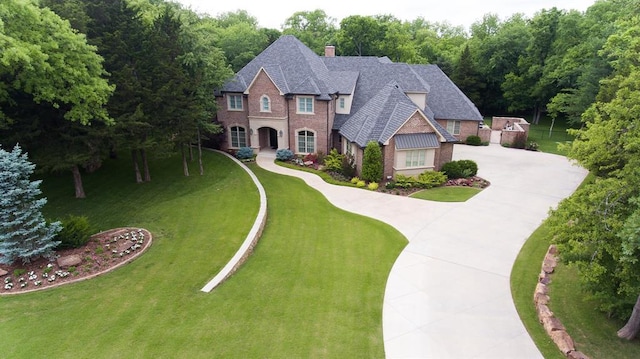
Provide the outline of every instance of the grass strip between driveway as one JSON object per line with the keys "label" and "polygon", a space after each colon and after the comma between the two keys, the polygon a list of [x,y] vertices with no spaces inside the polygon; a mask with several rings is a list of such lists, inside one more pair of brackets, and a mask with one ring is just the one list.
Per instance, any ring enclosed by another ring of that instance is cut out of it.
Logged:
{"label": "grass strip between driveway", "polygon": [[141,258],[126,266],[93,280],[36,293],[0,298],[0,354],[9,358],[80,357],[111,358],[132,357],[213,358],[281,357],[330,358],[359,357],[384,357],[381,319],[384,289],[391,266],[407,242],[401,234],[386,224],[337,209],[300,180],[267,172],[252,166],[265,188],[269,202],[267,226],[253,255],[231,278],[211,293],[200,293],[201,286],[227,262],[246,235],[258,210],[258,195],[248,176],[230,160],[219,154],[205,153],[205,176],[182,177],[180,159],[174,158],[152,162],[152,183],[135,185],[128,160],[108,161],[105,170],[84,177],[88,199],[72,200],[73,188],[68,176],[46,178],[42,188],[49,199],[45,214],[50,218],[61,217],[70,213],[87,215],[101,229],[128,225],[147,228],[154,233],[154,244]]}

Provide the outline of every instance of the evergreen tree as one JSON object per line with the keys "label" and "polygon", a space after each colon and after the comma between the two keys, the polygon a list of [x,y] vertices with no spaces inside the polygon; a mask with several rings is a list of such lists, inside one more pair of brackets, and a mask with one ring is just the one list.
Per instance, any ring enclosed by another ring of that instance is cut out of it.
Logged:
{"label": "evergreen tree", "polygon": [[363,180],[370,182],[377,182],[381,180],[383,174],[382,153],[379,145],[374,141],[370,141],[365,148],[364,152],[362,172],[361,176]]}
{"label": "evergreen tree", "polygon": [[0,263],[11,264],[17,259],[21,259],[24,263],[41,256],[47,257],[52,255],[54,248],[60,243],[54,240],[62,225],[58,222],[47,224],[41,212],[41,208],[47,203],[46,198],[37,198],[41,193],[39,186],[42,181],[30,181],[29,177],[33,173],[35,165],[31,163],[17,144],[12,151],[8,152],[0,148],[0,191],[1,195],[0,200]]}

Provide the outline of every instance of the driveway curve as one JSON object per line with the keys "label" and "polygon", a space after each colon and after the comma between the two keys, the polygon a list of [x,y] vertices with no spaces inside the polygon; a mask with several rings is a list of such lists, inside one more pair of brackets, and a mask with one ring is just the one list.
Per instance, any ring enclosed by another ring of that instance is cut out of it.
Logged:
{"label": "driveway curve", "polygon": [[504,148],[498,145],[479,147],[455,145],[453,159],[471,159],[478,163],[480,176],[490,181],[492,185],[465,203],[440,203],[327,184],[316,175],[284,168],[273,163],[275,156],[274,152],[261,152],[257,159],[258,165],[273,172],[302,178],[307,184],[323,193],[330,202],[340,208],[380,220],[393,226],[406,236],[409,242],[392,267],[386,286],[383,308],[383,332],[386,358],[543,358],[519,319],[511,296],[509,278],[513,263],[524,242],[547,216],[549,210],[574,191],[587,174],[586,170],[572,164],[563,156]]}

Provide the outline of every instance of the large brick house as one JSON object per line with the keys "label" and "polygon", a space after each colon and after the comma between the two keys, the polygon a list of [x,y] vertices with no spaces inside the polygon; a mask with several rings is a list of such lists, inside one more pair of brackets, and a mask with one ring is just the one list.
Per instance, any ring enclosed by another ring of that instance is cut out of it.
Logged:
{"label": "large brick house", "polygon": [[361,168],[364,148],[369,141],[375,141],[381,145],[384,161],[384,177],[389,178],[399,173],[413,175],[428,170],[437,170],[445,163],[451,160],[454,143],[465,140],[468,135],[476,135],[483,118],[476,107],[436,65],[414,65],[391,62],[388,58],[335,56],[335,48],[328,46],[323,57],[317,55],[293,36],[282,36],[238,72],[235,77],[216,92],[218,103],[217,119],[225,128],[225,138],[221,147],[226,150],[250,146],[256,151],[265,148],[281,149],[288,148],[297,154],[327,153],[333,148],[354,156],[358,172]]}

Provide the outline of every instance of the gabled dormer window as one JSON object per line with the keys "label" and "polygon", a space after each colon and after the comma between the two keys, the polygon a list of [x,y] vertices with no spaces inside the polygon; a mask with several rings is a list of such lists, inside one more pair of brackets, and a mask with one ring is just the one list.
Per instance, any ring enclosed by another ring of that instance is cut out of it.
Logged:
{"label": "gabled dormer window", "polygon": [[233,111],[242,111],[243,109],[243,96],[239,94],[227,94],[228,110]]}
{"label": "gabled dormer window", "polygon": [[271,105],[269,97],[265,95],[263,95],[260,100],[260,111],[263,112],[271,112]]}
{"label": "gabled dormer window", "polygon": [[314,97],[310,96],[298,96],[297,99],[297,113],[308,114],[313,114],[314,112]]}
{"label": "gabled dormer window", "polygon": [[339,99],[339,107],[340,109],[344,109],[345,107],[345,98],[343,97]]}

